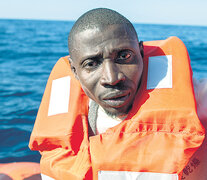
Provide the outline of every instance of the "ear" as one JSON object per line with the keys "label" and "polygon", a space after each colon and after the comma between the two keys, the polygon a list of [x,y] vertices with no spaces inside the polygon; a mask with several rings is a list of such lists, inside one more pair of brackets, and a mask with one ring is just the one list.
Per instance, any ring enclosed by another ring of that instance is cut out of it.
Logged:
{"label": "ear", "polygon": [[71,70],[73,73],[76,79],[79,80],[78,76],[77,75],[76,69],[74,65],[74,63],[71,57],[69,56],[68,58]]}
{"label": "ear", "polygon": [[140,41],[139,44],[140,53],[142,57],[143,59],[144,57],[144,50],[143,41]]}

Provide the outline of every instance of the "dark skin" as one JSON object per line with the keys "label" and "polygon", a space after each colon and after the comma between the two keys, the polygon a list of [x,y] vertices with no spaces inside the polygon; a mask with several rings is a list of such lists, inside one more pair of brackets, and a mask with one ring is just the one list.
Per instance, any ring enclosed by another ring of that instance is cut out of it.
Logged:
{"label": "dark skin", "polygon": [[136,94],[143,70],[143,60],[141,55],[143,50],[142,45],[138,41],[135,33],[129,30],[126,25],[110,25],[103,29],[99,27],[85,30],[75,35],[73,43],[73,48],[70,59],[71,67],[76,77],[80,82],[83,89],[87,96],[103,107],[104,110],[109,114],[117,116],[123,116],[127,114],[130,109]]}

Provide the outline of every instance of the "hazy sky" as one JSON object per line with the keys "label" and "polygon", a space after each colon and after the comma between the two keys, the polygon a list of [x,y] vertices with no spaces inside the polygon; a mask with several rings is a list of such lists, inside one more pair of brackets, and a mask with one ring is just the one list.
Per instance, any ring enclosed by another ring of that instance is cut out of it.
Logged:
{"label": "hazy sky", "polygon": [[85,12],[91,9],[99,7],[104,7],[113,9],[119,12],[128,18],[131,22],[146,23],[176,24],[203,25],[207,26],[207,0],[0,0],[0,18],[31,19],[38,19],[61,20],[75,20],[81,15]]}

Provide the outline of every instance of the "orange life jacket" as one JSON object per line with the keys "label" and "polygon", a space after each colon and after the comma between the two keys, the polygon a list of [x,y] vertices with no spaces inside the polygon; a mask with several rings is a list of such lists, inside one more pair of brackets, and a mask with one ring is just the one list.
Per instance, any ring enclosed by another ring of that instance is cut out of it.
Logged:
{"label": "orange life jacket", "polygon": [[204,130],[197,116],[192,81],[192,71],[190,65],[190,60],[185,46],[182,41],[175,37],[171,37],[166,40],[154,41],[144,43],[144,69],[141,86],[135,98],[133,106],[129,113],[127,118],[118,125],[109,129],[105,133],[88,138],[88,124],[87,120],[89,100],[81,88],[80,84],[74,77],[70,69],[67,57],[62,58],[57,62],[52,71],[45,90],[31,137],[29,146],[33,150],[38,150],[42,153],[41,166],[41,171],[45,174],[56,179],[71,179],[75,180],[88,179],[107,179],[107,177],[122,177],[126,171],[131,176],[137,172],[144,174],[148,177],[155,177],[146,174],[158,175],[158,173],[170,175],[168,179],[177,179],[177,173],[180,176],[183,169],[192,155],[202,143],[204,136]]}

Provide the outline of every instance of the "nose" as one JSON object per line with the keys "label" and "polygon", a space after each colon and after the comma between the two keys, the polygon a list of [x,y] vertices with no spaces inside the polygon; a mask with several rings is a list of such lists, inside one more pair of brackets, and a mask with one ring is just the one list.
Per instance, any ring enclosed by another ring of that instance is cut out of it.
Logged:
{"label": "nose", "polygon": [[122,81],[126,80],[125,79],[125,78],[124,74],[120,71],[120,67],[117,67],[117,63],[116,65],[112,60],[108,59],[105,59],[103,65],[103,69],[100,82],[101,84],[101,85],[105,86],[108,85],[112,86],[116,85]]}

